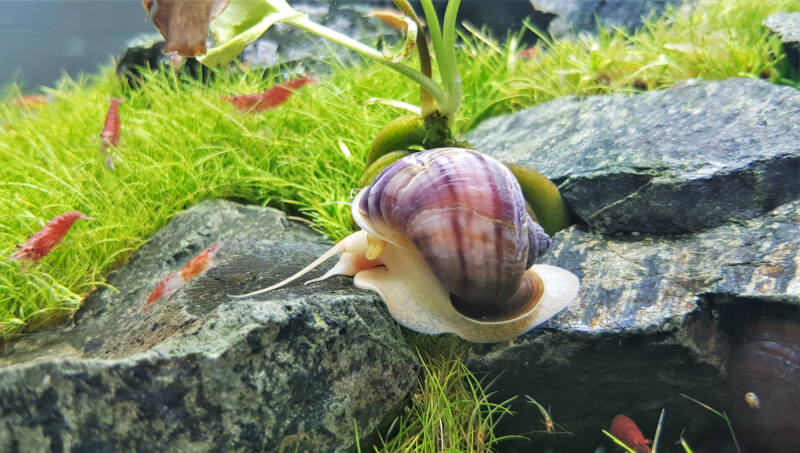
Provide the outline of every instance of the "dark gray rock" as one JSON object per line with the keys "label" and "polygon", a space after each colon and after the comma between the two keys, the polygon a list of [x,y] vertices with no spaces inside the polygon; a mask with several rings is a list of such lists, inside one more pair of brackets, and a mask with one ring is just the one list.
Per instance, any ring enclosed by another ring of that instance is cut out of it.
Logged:
{"label": "dark gray rock", "polygon": [[[683,428],[696,446],[720,420],[679,395],[683,392],[723,411],[743,397],[725,392],[729,352],[751,320],[767,315],[800,320],[800,200],[800,91],[755,80],[733,79],[720,82],[689,82],[669,90],[641,94],[559,99],[515,114],[488,120],[464,137],[476,148],[501,160],[527,164],[555,180],[581,223],[555,235],[552,250],[540,261],[569,269],[582,279],[577,303],[540,328],[510,344],[480,347],[469,361],[473,371],[499,377],[494,385],[497,401],[517,396],[512,408],[518,415],[504,418],[498,434],[515,434],[543,430],[537,408],[521,398],[527,394],[552,409],[553,418],[577,436],[559,436],[553,445],[568,451],[590,451],[605,440],[601,432],[619,412],[633,417],[651,438],[661,409],[666,408],[665,438],[670,445]],[[531,451],[531,444],[511,442],[502,451]],[[722,432],[721,444],[730,443],[729,436]],[[541,442],[548,437],[532,434]]]}
{"label": "dark gray rock", "polygon": [[692,3],[692,0],[529,0],[534,9],[542,13],[552,14],[556,17],[548,25],[548,32],[552,35],[558,37],[574,32],[586,31],[591,33],[596,32],[598,21],[611,27],[623,27],[629,30],[635,30],[641,27],[644,19],[652,14],[657,17],[663,13],[668,5],[677,7],[685,3]]}
{"label": "dark gray rock", "polygon": [[[148,33],[136,37],[129,42],[123,54],[118,60],[116,66],[117,75],[133,87],[138,87],[143,79],[143,69],[160,70],[163,66],[172,64],[172,58],[163,54],[162,51],[166,45],[159,33]],[[179,69],[179,74],[184,75],[207,82],[214,75],[209,69],[202,65],[194,58],[187,58],[185,62]]]}
{"label": "dark gray rock", "polygon": [[[249,300],[231,300],[226,295],[262,287],[292,273],[330,246],[323,237],[288,221],[282,212],[213,200],[178,215],[107,281],[116,289],[104,288],[91,295],[75,318],[75,325],[60,331],[36,334],[5,347],[0,362],[0,451],[163,451],[165,447],[172,451],[352,451],[355,423],[363,441],[383,422],[394,417],[415,385],[418,362],[380,300],[370,293],[354,289],[349,279],[337,278],[307,287],[298,285]],[[217,266],[187,284],[172,297],[155,301],[148,312],[142,311],[149,293],[160,280],[216,240],[225,242],[217,255]]]}
{"label": "dark gray rock", "polygon": [[638,232],[649,234],[685,233],[719,225],[731,218],[752,218],[800,196],[800,93],[797,89],[749,79],[730,79],[722,82],[689,82],[679,87],[632,96],[620,95],[562,98],[515,113],[486,121],[463,137],[477,149],[501,160],[525,164],[540,171],[556,182],[574,213],[592,229],[605,233]]}
{"label": "dark gray rock", "polygon": [[[671,444],[685,427],[689,440],[709,425],[720,425],[719,419],[680,396],[686,393],[722,411],[732,403],[724,388],[728,353],[743,327],[757,316],[777,312],[800,319],[800,201],[795,201],[748,221],[732,222],[699,233],[668,238],[636,237],[607,237],[572,227],[555,235],[553,249],[541,262],[565,267],[580,277],[582,286],[576,303],[543,326],[509,345],[486,346],[473,354],[469,364],[474,371],[500,377],[493,385],[498,402],[513,396],[521,396],[512,406],[516,416],[504,418],[499,433],[522,433],[543,429],[537,409],[521,397],[526,394],[551,407],[553,417],[576,437],[559,436],[557,444],[562,451],[590,451],[604,440],[600,430],[608,428],[612,418],[622,412],[637,420],[648,437],[652,437],[661,407],[667,410],[663,444]],[[541,451],[527,443],[507,444],[503,451]],[[532,436],[541,442],[546,436]],[[765,408],[763,416],[769,417],[769,409]]]}
{"label": "dark gray rock", "polygon": [[780,36],[783,43],[783,47],[790,65],[798,73],[800,73],[800,11],[793,13],[778,13],[771,15],[764,21],[764,25],[772,31]]}

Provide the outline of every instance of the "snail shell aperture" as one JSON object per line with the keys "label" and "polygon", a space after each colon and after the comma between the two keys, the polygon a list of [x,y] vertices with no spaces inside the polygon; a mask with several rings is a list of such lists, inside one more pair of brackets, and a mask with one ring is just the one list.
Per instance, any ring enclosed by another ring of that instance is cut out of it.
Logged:
{"label": "snail shell aperture", "polygon": [[300,272],[273,286],[237,297],[246,297],[277,288],[299,277],[337,253],[343,253],[338,263],[317,281],[336,274],[354,275],[354,285],[378,293],[395,319],[409,329],[431,334],[451,332],[473,342],[495,342],[511,340],[557,314],[576,298],[579,285],[577,277],[568,271],[554,266],[532,264],[549,247],[550,238],[527,212],[520,187],[513,175],[503,164],[478,152],[456,148],[441,148],[408,155],[389,166],[367,187],[358,194],[352,204],[353,218],[362,230],[347,237]]}

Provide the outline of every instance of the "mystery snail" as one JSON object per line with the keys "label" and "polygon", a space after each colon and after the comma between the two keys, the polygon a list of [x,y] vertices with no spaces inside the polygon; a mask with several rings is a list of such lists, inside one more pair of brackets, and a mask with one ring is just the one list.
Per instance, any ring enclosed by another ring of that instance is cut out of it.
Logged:
{"label": "mystery snail", "polygon": [[410,329],[428,334],[453,333],[471,342],[497,342],[510,340],[554,316],[575,299],[579,285],[577,276],[556,266],[532,264],[550,246],[550,238],[527,212],[519,184],[509,169],[498,161],[475,151],[457,148],[440,148],[408,155],[389,166],[367,187],[358,193],[352,204],[353,218],[361,230],[347,237],[295,275],[268,288],[235,297],[247,297],[275,289],[301,276],[336,254],[343,253],[336,265],[316,281],[338,274],[353,275],[355,286],[377,292],[395,319]]}

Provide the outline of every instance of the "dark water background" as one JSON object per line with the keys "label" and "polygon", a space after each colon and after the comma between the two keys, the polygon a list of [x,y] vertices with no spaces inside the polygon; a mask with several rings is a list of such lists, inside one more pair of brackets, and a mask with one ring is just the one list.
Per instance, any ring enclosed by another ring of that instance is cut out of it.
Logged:
{"label": "dark water background", "polygon": [[143,33],[157,33],[151,21],[146,22],[141,0],[0,0],[0,90],[12,82],[23,84],[23,91],[27,93],[38,91],[41,85],[52,86],[65,71],[75,78],[81,73],[95,73],[100,65],[109,63],[112,56],[121,55],[131,39]]}

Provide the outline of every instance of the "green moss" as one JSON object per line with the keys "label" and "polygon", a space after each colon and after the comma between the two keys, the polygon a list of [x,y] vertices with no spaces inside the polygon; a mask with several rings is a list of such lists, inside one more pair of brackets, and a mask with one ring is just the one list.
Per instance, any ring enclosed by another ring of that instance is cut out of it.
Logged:
{"label": "green moss", "polygon": [[376,451],[383,453],[404,452],[481,452],[490,451],[505,438],[494,436],[494,429],[501,417],[512,415],[509,406],[510,400],[497,403],[490,402],[491,393],[487,391],[488,385],[471,373],[464,362],[469,353],[469,348],[455,336],[434,337],[420,334],[412,334],[411,341],[416,347],[423,365],[423,374],[417,392],[412,395],[411,405],[407,412],[392,423],[382,444]]}
{"label": "green moss", "polygon": [[[63,242],[26,273],[16,262],[5,262],[0,269],[0,322],[3,336],[16,332],[41,311],[76,309],[75,293],[84,297],[115,267],[120,265],[177,212],[205,199],[227,197],[279,208],[311,218],[315,227],[337,239],[349,233],[347,206],[341,203],[356,185],[372,135],[393,113],[365,105],[368,97],[383,94],[376,87],[385,85],[399,97],[414,91],[410,84],[379,68],[361,69],[342,69],[318,85],[304,87],[281,108],[255,115],[238,113],[222,96],[263,91],[273,84],[260,73],[221,74],[207,86],[188,80],[178,81],[169,74],[149,75],[141,90],[125,90],[108,70],[98,77],[79,81],[65,80],[50,92],[54,102],[32,113],[10,103],[2,103],[0,114],[6,128],[0,139],[0,199],[0,255],[6,257],[53,216],[76,208],[98,220],[76,223]],[[97,138],[102,128],[110,96],[127,98],[120,108],[122,127],[116,170],[108,171],[99,155]],[[352,158],[342,153],[338,143],[343,143],[354,153]],[[353,123],[334,119],[351,118]]]}

